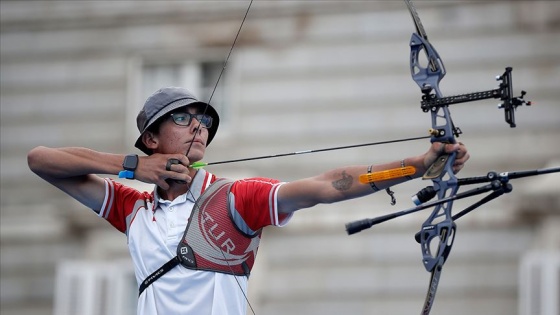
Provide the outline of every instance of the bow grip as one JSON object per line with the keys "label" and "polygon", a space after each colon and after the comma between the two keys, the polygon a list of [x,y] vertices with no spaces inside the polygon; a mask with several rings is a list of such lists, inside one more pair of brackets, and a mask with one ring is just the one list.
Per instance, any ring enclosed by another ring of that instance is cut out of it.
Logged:
{"label": "bow grip", "polygon": [[434,162],[427,170],[424,174],[422,178],[423,179],[434,179],[439,178],[442,174],[442,172],[447,169],[446,168],[447,163],[450,158],[452,159],[451,166],[453,162],[454,162],[456,154],[454,151],[453,153],[449,154],[440,155]]}

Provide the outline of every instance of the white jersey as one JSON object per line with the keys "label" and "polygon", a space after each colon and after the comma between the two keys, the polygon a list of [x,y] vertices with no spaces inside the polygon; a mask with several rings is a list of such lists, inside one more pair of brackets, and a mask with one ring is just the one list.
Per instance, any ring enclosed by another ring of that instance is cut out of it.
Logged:
{"label": "white jersey", "polygon": [[[201,169],[194,178],[191,187],[191,192],[180,196],[172,201],[160,199],[156,193],[141,192],[106,178],[106,198],[99,215],[127,235],[129,250],[134,264],[136,279],[139,284],[155,271],[175,256],[178,243],[182,237],[196,199],[217,177]],[[138,299],[138,314],[147,315],[189,314],[198,315],[245,315],[247,308],[246,296],[248,280],[245,276],[235,276],[216,272],[193,270],[185,268],[179,265],[172,269],[145,289]],[[283,226],[291,216],[279,215],[277,211],[277,191],[281,184],[277,181],[259,178],[239,181],[237,187],[230,192],[236,195],[236,208],[241,210],[240,214],[248,225],[257,230],[267,225]]]}

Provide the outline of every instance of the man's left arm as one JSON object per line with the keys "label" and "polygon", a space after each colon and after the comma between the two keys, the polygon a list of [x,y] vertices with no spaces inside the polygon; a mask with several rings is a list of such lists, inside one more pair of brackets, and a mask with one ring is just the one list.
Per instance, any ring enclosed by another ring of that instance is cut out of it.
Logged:
{"label": "man's left arm", "polygon": [[359,175],[398,168],[404,166],[412,166],[416,169],[416,173],[410,177],[415,178],[421,177],[429,166],[441,155],[446,153],[457,152],[454,168],[455,173],[462,169],[469,156],[467,149],[462,143],[450,144],[434,143],[427,152],[421,155],[387,163],[370,166],[366,165],[341,167],[313,177],[292,181],[281,186],[278,192],[278,209],[280,213],[291,213],[298,210],[311,207],[320,204],[327,204],[362,197],[409,180],[403,177],[376,182],[372,185],[359,183]]}

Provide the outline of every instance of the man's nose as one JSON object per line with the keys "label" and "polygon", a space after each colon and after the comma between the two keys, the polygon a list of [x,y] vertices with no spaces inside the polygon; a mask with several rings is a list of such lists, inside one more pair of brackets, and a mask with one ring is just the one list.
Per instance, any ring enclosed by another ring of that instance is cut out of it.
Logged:
{"label": "man's nose", "polygon": [[191,131],[193,134],[196,133],[200,133],[203,127],[201,124],[201,123],[196,117],[192,117],[191,119],[190,128],[191,126]]}

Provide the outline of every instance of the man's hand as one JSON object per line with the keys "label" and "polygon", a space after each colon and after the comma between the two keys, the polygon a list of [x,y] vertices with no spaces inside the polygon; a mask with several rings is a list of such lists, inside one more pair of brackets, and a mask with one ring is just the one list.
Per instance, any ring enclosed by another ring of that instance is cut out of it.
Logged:
{"label": "man's hand", "polygon": [[[154,183],[162,189],[165,190],[169,189],[169,183],[167,179],[189,183],[191,182],[190,171],[188,167],[190,163],[189,159],[184,155],[178,154],[156,154],[140,157],[137,169],[135,172],[135,179],[148,183]],[[177,160],[170,163],[169,159],[173,159]]]}
{"label": "man's hand", "polygon": [[453,169],[454,173],[458,173],[464,166],[465,162],[470,158],[470,156],[467,149],[463,143],[459,142],[455,144],[446,144],[438,142],[434,142],[431,146],[428,152],[424,153],[424,166],[426,169],[430,167],[440,155],[445,154],[450,154],[453,152],[457,152],[456,158],[453,165]]}

